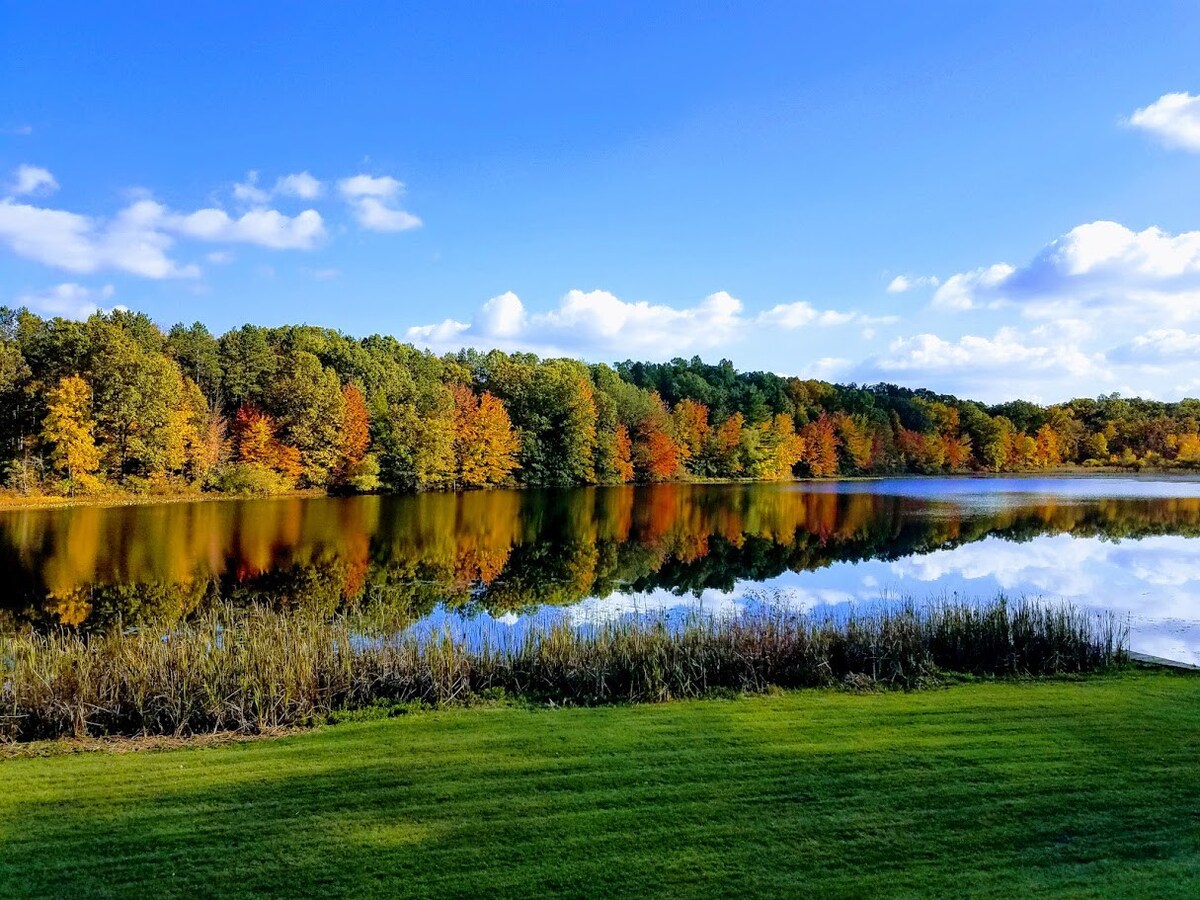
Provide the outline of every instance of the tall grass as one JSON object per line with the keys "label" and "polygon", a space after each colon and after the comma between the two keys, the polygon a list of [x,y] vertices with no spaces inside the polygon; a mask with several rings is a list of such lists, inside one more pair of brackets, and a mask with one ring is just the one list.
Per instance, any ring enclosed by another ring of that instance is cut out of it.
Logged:
{"label": "tall grass", "polygon": [[885,685],[912,689],[951,671],[984,675],[1045,675],[1098,671],[1125,660],[1126,633],[1112,617],[1096,617],[1072,608],[999,600],[979,607],[953,601],[920,608],[906,606],[836,619],[773,611],[726,619],[696,616],[681,624],[658,618],[628,618],[582,627],[563,622],[534,627],[517,635],[497,625],[470,641],[445,630],[419,636],[413,631],[367,638],[349,617],[325,621],[261,609],[212,611],[173,631],[83,635],[67,632],[0,636],[0,739],[15,740],[94,735],[182,735],[221,731],[253,732],[308,723],[340,710],[351,710],[382,702],[456,703],[497,691],[542,702],[581,704],[696,697],[720,690],[755,692],[774,686]]}

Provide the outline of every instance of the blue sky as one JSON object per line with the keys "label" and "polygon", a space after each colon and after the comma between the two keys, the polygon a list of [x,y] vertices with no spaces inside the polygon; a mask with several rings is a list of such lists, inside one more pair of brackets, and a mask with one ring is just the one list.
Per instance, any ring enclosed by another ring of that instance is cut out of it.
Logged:
{"label": "blue sky", "polygon": [[1200,97],[1200,8],[1192,4],[1067,3],[773,4],[666,3],[312,4],[200,4],[185,12],[137,2],[110,7],[6,3],[0,16],[0,303],[75,316],[122,304],[165,324],[199,319],[218,332],[241,323],[309,322],[359,334],[389,332],[441,350],[472,344],[604,360],[700,355],[787,374],[929,386],[992,401],[1020,395],[1047,401],[1116,390],[1171,399],[1200,392]]}

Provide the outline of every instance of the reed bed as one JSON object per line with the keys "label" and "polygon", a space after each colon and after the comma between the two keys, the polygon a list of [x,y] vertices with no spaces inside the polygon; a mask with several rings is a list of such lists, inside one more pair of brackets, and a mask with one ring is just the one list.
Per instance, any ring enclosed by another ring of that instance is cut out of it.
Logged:
{"label": "reed bed", "polygon": [[112,735],[189,735],[224,731],[253,733],[316,722],[336,712],[392,703],[454,704],[499,694],[544,703],[585,705],[698,697],[718,692],[758,692],[771,688],[832,686],[917,688],[952,672],[989,676],[1038,676],[1092,672],[1119,665],[1126,659],[1127,633],[1114,618],[1087,614],[1072,607],[1000,600],[980,606],[948,601],[921,608],[909,605],[835,618],[768,610],[726,619],[696,615],[681,623],[653,617],[633,617],[582,626],[561,622],[536,626],[516,634],[498,625],[468,639],[446,630],[420,634],[412,630],[379,637],[367,637],[351,617],[322,620],[259,609],[218,608],[169,631],[93,634],[28,632],[0,638],[0,741]]}

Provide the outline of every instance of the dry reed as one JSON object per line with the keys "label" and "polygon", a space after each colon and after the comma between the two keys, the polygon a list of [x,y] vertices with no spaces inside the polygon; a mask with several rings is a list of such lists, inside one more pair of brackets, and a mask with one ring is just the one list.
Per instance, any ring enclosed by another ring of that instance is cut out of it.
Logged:
{"label": "dry reed", "polygon": [[421,635],[411,630],[381,637],[367,637],[350,617],[322,620],[261,610],[217,609],[171,630],[84,635],[66,631],[44,634],[30,632],[0,637],[0,741],[112,735],[190,735],[225,731],[253,733],[315,722],[333,713],[385,703],[449,704],[497,693],[538,702],[581,704],[697,697],[718,691],[755,692],[767,689],[833,685],[918,687],[952,671],[986,676],[1049,675],[1098,671],[1121,663],[1126,658],[1126,631],[1111,617],[1089,615],[1071,607],[999,600],[979,606],[949,601],[921,608],[909,605],[835,619],[772,610],[728,619],[694,616],[682,623],[642,616],[580,627],[562,621],[514,633],[496,625],[469,641],[446,630]]}

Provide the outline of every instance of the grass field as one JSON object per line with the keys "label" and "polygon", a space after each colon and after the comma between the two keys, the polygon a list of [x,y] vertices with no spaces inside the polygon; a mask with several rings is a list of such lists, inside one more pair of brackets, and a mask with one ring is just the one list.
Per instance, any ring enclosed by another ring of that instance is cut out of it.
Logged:
{"label": "grass field", "polygon": [[344,724],[280,739],[208,748],[121,754],[103,752],[0,761],[0,896],[235,896],[269,892],[334,896],[510,895],[833,896],[1200,896],[1200,679],[1191,674],[1137,671],[1073,681],[978,683],[920,692],[858,695],[829,691],[802,691],[747,698],[585,709],[467,708]]}

